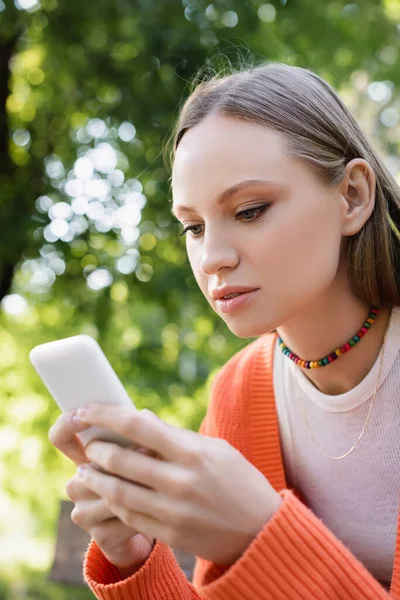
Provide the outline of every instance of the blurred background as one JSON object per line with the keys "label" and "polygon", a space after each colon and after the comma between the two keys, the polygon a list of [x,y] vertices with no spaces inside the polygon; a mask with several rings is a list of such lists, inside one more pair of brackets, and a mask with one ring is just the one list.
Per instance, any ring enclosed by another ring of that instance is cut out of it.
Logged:
{"label": "blurred background", "polygon": [[49,444],[47,434],[59,412],[27,358],[34,345],[84,332],[97,339],[138,408],[147,407],[169,422],[197,430],[206,409],[211,380],[220,367],[251,339],[236,339],[200,293],[188,263],[180,225],[171,218],[170,174],[161,152],[195,73],[202,65],[214,69],[276,60],[313,69],[335,86],[397,178],[399,172],[400,0],[361,0],[357,2],[301,0],[215,0],[214,4],[201,0],[67,0],[0,0],[0,600],[53,600],[93,598],[86,589],[68,587],[47,580],[54,556],[61,499],[65,499],[65,485],[76,469]]}

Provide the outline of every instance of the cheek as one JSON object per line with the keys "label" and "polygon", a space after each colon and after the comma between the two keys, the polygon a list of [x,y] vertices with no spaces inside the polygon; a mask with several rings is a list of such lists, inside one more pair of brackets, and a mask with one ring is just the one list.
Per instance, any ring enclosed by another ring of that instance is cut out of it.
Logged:
{"label": "cheek", "polygon": [[268,245],[265,254],[271,257],[269,268],[267,269],[268,275],[276,284],[279,289],[279,295],[291,294],[304,295],[311,297],[329,286],[335,277],[339,264],[341,237],[340,219],[335,211],[329,209],[312,211],[307,214],[295,215],[281,227],[276,229],[273,236],[269,236]]}
{"label": "cheek", "polygon": [[195,248],[191,248],[187,244],[187,254],[190,265],[194,276],[199,287],[204,294],[207,295],[207,282],[208,280],[206,276],[201,272],[200,267],[200,263],[201,257],[198,252]]}

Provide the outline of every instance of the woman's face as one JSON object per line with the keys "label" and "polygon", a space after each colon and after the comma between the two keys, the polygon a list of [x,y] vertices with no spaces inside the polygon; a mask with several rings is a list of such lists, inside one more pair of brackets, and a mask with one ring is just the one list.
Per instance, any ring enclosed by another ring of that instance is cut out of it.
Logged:
{"label": "woman's face", "polygon": [[[278,133],[263,126],[222,116],[210,116],[185,133],[178,147],[172,173],[173,210],[183,227],[193,229],[185,234],[188,257],[197,283],[211,306],[224,320],[232,332],[239,337],[255,337],[273,330],[327,294],[337,275],[340,255],[343,206],[339,192],[320,183],[309,166],[304,162],[289,156],[284,147],[284,138]],[[223,313],[210,292],[223,286],[247,286],[258,289],[246,303],[229,313]],[[218,200],[225,191],[248,180],[265,182],[246,185],[227,197],[221,205]],[[183,212],[181,205],[189,206],[193,211]],[[266,211],[252,210],[267,205]],[[239,216],[241,211],[249,211]]]}

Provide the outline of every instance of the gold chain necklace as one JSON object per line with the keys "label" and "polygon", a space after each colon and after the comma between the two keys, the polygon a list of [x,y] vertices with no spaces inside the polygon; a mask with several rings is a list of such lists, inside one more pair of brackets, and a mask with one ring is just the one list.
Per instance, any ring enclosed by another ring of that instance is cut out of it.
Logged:
{"label": "gold chain necklace", "polygon": [[360,435],[355,443],[349,451],[342,455],[337,457],[332,456],[324,452],[316,441],[312,432],[309,426],[307,418],[305,414],[303,404],[301,398],[302,394],[301,387],[300,389],[299,400],[304,421],[306,425],[309,434],[314,444],[318,449],[320,453],[326,457],[331,459],[336,460],[342,459],[349,455],[356,447],[361,439],[367,427],[370,417],[375,400],[382,369],[384,353],[385,344],[391,316],[390,314],[387,323],[382,347],[382,351],[378,376],[373,397],[367,417],[365,424],[362,430]]}

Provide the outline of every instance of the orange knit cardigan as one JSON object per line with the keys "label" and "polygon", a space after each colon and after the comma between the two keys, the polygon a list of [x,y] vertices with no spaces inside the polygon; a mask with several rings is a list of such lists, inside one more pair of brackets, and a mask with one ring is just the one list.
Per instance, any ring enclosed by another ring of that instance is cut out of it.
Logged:
{"label": "orange knit cardigan", "polygon": [[276,333],[263,334],[234,355],[222,368],[213,380],[208,411],[199,431],[205,435],[223,438],[241,451],[244,456],[262,472],[283,500],[279,509],[267,523],[240,558],[231,566],[219,565],[197,557],[192,585],[180,568],[170,547],[157,541],[147,561],[135,574],[123,580],[115,567],[106,559],[93,539],[84,559],[85,580],[97,598],[103,600],[301,600],[369,600],[400,599],[400,511],[390,595],[343,544],[305,504],[298,492],[287,488],[281,452],[273,386],[273,358]]}

